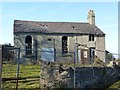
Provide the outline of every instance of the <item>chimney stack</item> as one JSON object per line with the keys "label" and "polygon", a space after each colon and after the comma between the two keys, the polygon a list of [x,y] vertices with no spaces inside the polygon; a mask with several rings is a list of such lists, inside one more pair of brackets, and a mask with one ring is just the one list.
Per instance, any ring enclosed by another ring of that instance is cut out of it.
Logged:
{"label": "chimney stack", "polygon": [[87,19],[88,19],[89,24],[94,25],[95,25],[95,14],[93,10],[89,10]]}

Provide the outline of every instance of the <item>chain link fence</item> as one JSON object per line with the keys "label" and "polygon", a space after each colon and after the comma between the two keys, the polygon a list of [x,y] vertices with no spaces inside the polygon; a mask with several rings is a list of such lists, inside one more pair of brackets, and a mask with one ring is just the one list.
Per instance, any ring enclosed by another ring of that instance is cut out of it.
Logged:
{"label": "chain link fence", "polygon": [[[74,68],[81,65],[80,61],[77,59],[79,59],[78,55],[84,55],[82,54],[78,53],[79,49],[76,49],[77,52],[69,52],[66,54],[62,54],[61,52],[57,52],[54,48],[45,48],[38,50],[32,50],[28,51],[33,53],[31,53],[26,55],[26,51],[25,49],[10,47],[6,49],[8,50],[9,48],[8,54],[4,54],[3,56],[2,67],[2,89],[9,89],[13,88],[17,90],[18,89],[24,88],[29,89],[36,89],[40,88],[40,84],[41,66],[40,62],[41,60],[45,61],[52,62],[68,63],[68,62],[73,64],[72,65]],[[107,52],[106,55],[106,64],[113,60],[117,61],[117,59],[118,61],[120,56],[119,54],[111,53]],[[91,57],[87,59],[89,60],[89,61],[93,59],[93,57]],[[84,56],[86,58],[86,53],[83,54],[85,54],[85,55],[81,58],[82,60]],[[75,76],[75,72],[74,70],[74,74]],[[89,55],[88,53],[87,55]]]}

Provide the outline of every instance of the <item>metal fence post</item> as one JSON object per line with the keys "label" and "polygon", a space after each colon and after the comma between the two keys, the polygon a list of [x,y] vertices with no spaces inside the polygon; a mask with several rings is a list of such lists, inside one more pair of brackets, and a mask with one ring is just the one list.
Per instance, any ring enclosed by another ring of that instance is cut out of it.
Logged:
{"label": "metal fence post", "polygon": [[20,48],[18,48],[18,58],[17,65],[18,63],[17,68],[17,76],[16,74],[17,79],[16,86],[16,90],[18,90],[18,81],[19,75],[20,65],[20,61],[19,63],[20,59]]}
{"label": "metal fence post", "polygon": [[0,90],[2,89],[2,46],[0,46]]}
{"label": "metal fence post", "polygon": [[55,39],[53,39],[54,45],[54,61],[56,61],[56,52],[55,43]]}
{"label": "metal fence post", "polygon": [[76,87],[75,83],[76,85],[76,71],[75,73],[76,69],[76,65],[77,55],[77,46],[75,42],[74,49],[74,89]]}

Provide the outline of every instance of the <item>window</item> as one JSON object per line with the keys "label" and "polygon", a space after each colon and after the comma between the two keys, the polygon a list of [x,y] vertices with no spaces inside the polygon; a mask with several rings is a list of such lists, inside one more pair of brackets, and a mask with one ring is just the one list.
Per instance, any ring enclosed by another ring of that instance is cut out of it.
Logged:
{"label": "window", "polygon": [[89,41],[94,41],[94,34],[89,34]]}
{"label": "window", "polygon": [[68,47],[67,42],[67,36],[63,36],[62,39],[62,54],[66,54],[68,51],[67,45]]}
{"label": "window", "polygon": [[90,62],[93,63],[94,62],[95,52],[95,48],[91,47],[90,48]]}
{"label": "window", "polygon": [[95,48],[91,47],[90,50],[90,58],[93,58],[95,55]]}
{"label": "window", "polygon": [[25,39],[26,49],[26,55],[31,55],[32,53],[32,38],[29,34],[28,37],[27,35]]}

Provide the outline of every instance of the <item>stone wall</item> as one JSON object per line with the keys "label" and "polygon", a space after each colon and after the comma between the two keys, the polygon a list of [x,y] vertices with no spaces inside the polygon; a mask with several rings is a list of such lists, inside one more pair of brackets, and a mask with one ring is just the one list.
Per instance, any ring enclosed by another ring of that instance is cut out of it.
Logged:
{"label": "stone wall", "polygon": [[[33,33],[18,33],[14,35],[14,45],[15,47],[19,47],[21,48],[20,55],[21,53],[20,59],[21,57],[20,61],[21,63],[25,63],[25,62],[29,61],[29,57],[28,59],[25,54],[25,50],[26,46],[25,41],[26,36],[29,35],[32,37],[32,50],[33,48],[32,55],[32,60],[37,60],[41,59],[41,54],[40,50],[43,48],[50,48],[54,47],[53,41],[48,41],[49,38],[54,38],[55,40],[55,46],[57,54],[56,55],[56,59],[57,61],[62,60],[66,61],[70,60],[68,61],[72,61],[74,60],[74,56],[73,53],[68,53],[67,56],[63,56],[62,53],[62,36],[67,36],[68,38],[68,52],[74,52],[74,42],[76,42],[80,44],[85,44],[89,47],[96,47],[96,49],[104,51],[105,49],[105,37],[101,36],[101,37],[96,36],[95,39],[95,41],[89,41],[89,35],[81,35],[77,36],[70,34],[45,34],[37,33],[39,34]],[[95,54],[102,60],[105,60],[105,52],[98,51],[97,50]],[[86,47],[81,47],[84,48]],[[79,48],[81,48],[80,46]],[[17,56],[16,54],[15,56]]]}
{"label": "stone wall", "polygon": [[[76,88],[83,88],[81,89],[90,88],[106,88],[110,85],[118,80],[120,80],[120,68],[116,66],[112,67],[76,67],[75,72],[76,72],[75,85]],[[41,67],[41,77],[40,75],[41,88],[74,88],[74,69],[73,67],[69,67],[65,65],[56,63],[44,62],[42,60]]]}

